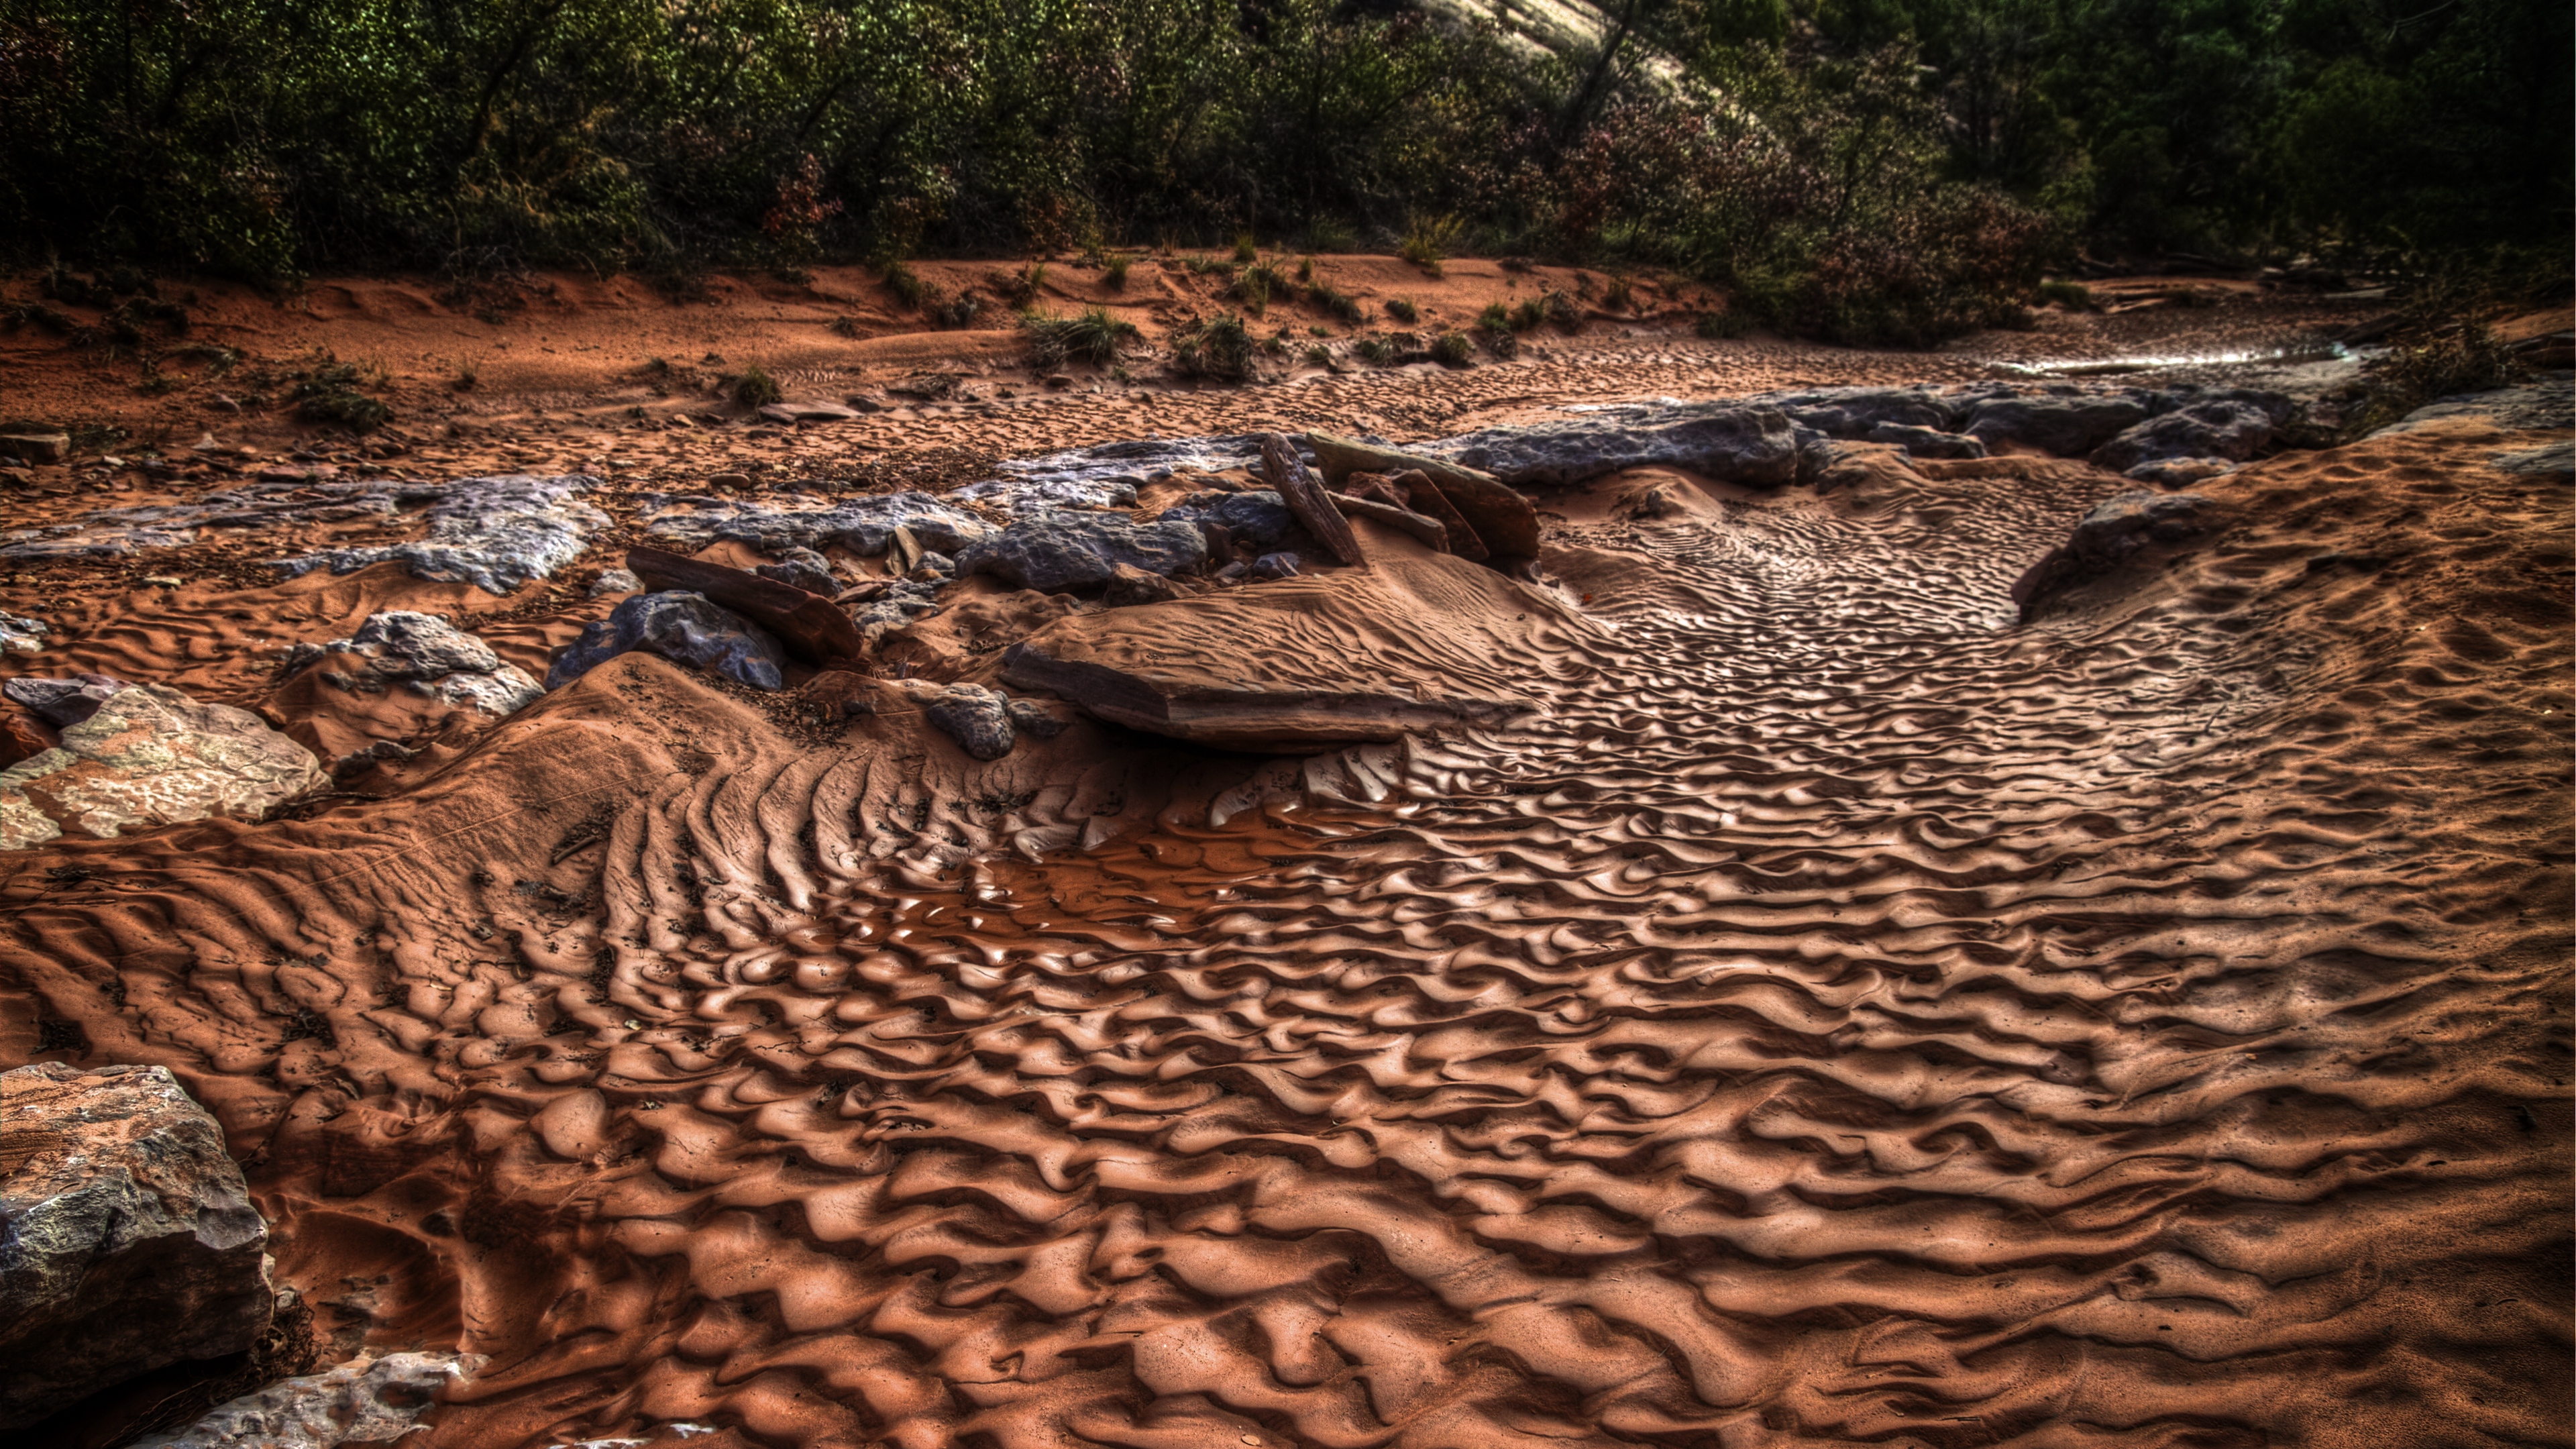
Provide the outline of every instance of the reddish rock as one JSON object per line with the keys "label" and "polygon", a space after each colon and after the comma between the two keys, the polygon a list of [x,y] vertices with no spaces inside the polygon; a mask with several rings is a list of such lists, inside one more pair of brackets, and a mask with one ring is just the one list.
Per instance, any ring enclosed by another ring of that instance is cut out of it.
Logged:
{"label": "reddish rock", "polygon": [[770,630],[789,651],[816,664],[858,658],[865,654],[865,642],[847,612],[831,599],[749,571],[687,557],[656,548],[638,547],[627,554],[627,565],[650,590],[693,592]]}
{"label": "reddish rock", "polygon": [[214,1119],[181,1089],[166,1067],[78,1067],[49,1061],[0,1074],[0,1364],[0,1429],[22,1427],[90,1394],[167,1364],[244,1352],[256,1344],[268,1325],[274,1296],[265,1265],[266,1229]]}

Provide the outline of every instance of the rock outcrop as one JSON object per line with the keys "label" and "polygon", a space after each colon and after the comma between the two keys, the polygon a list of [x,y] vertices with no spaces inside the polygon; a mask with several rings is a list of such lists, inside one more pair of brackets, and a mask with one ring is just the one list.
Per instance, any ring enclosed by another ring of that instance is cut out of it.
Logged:
{"label": "rock outcrop", "polygon": [[763,627],[792,653],[818,665],[857,657],[866,648],[859,628],[833,598],[773,577],[641,546],[628,552],[627,564],[649,590],[692,592]]}
{"label": "rock outcrop", "polygon": [[501,659],[485,641],[435,616],[410,611],[386,611],[370,616],[350,638],[298,645],[289,651],[284,662],[290,672],[326,663],[333,656],[348,656],[343,667],[326,668],[324,678],[333,687],[357,694],[382,694],[396,688],[453,707],[498,719],[542,698],[543,686],[523,671]]}
{"label": "rock outcrop", "polygon": [[[1531,558],[1538,553],[1540,532],[1534,506],[1524,497],[1477,467],[1447,458],[1378,446],[1327,433],[1309,432],[1306,440],[1317,456],[1328,488],[1342,483],[1356,472],[1388,474],[1408,484],[1415,510],[1441,519],[1452,531],[1452,552],[1464,557]],[[1474,547],[1462,546],[1462,540],[1472,533]],[[1425,497],[1426,487],[1439,501]]]}
{"label": "rock outcrop", "polygon": [[138,1439],[127,1449],[332,1449],[348,1443],[392,1443],[414,1428],[448,1383],[482,1365],[481,1355],[400,1351],[380,1357],[362,1357],[324,1372],[285,1379],[214,1408],[183,1429]]}
{"label": "rock outcrop", "polygon": [[2216,501],[2200,494],[2137,492],[2118,495],[2098,505],[2079,521],[2067,539],[2027,570],[2008,592],[2027,619],[2039,604],[2065,590],[2110,573],[2161,550],[2187,544],[2213,533],[2223,516]]}
{"label": "rock outcrop", "polygon": [[762,690],[778,690],[784,686],[785,658],[776,639],[763,629],[695,592],[667,591],[637,595],[620,603],[607,620],[594,622],[551,662],[546,683],[549,690],[563,687],[606,660],[630,651],[641,650]]}
{"label": "rock outcrop", "polygon": [[579,500],[599,482],[586,474],[545,477],[517,475],[463,480],[443,487],[426,514],[430,534],[424,540],[330,550],[279,561],[290,577],[323,568],[340,575],[386,560],[403,564],[414,577],[432,581],[469,582],[492,594],[506,594],[533,580],[545,578],[580,557],[593,535],[612,526],[607,514]]}
{"label": "rock outcrop", "polygon": [[[83,716],[61,728],[60,743],[0,772],[0,850],[23,849],[71,832],[109,839],[127,830],[220,817],[251,820],[321,782],[324,776],[314,753],[246,711],[219,704],[201,704],[164,685],[116,685]],[[66,694],[52,706],[58,712],[101,688],[93,684]]]}
{"label": "rock outcrop", "polygon": [[2253,402],[2224,397],[2192,402],[2132,426],[2092,451],[2091,460],[2098,467],[2135,476],[2142,465],[2183,458],[2216,458],[2238,463],[2253,458],[2273,437],[2277,421],[2271,412]]}
{"label": "rock outcrop", "polygon": [[1970,409],[1961,431],[1992,449],[2007,445],[2064,456],[2082,456],[2149,417],[2149,406],[2138,397],[2124,394],[2072,394],[2063,396],[2002,397],[1983,400]]}
{"label": "rock outcrop", "polygon": [[165,1067],[39,1064],[0,1074],[0,1364],[0,1430],[23,1426],[99,1390],[167,1364],[247,1351],[267,1328],[274,1298],[265,1263],[267,1232],[214,1119],[184,1092]]}
{"label": "rock outcrop", "polygon": [[774,556],[790,548],[840,546],[867,558],[885,554],[897,527],[906,528],[923,546],[951,553],[990,531],[990,525],[963,508],[924,493],[910,491],[804,506],[785,503],[749,503],[712,497],[677,499],[647,518],[646,536],[666,548],[696,550],[720,541],[740,542]]}
{"label": "rock outcrop", "polygon": [[956,556],[960,573],[998,576],[1016,586],[1048,593],[1105,586],[1121,564],[1166,576],[1199,568],[1207,559],[1207,542],[1197,526],[1175,519],[1140,524],[1124,514],[1056,509],[1024,516],[1003,529],[966,545]]}
{"label": "rock outcrop", "polygon": [[1443,455],[1514,488],[1567,488],[1626,469],[1652,466],[1688,470],[1716,480],[1757,487],[1779,487],[1795,482],[1800,470],[1798,440],[1790,418],[1779,409],[1765,406],[1610,409],[1577,420],[1471,433],[1435,445]]}

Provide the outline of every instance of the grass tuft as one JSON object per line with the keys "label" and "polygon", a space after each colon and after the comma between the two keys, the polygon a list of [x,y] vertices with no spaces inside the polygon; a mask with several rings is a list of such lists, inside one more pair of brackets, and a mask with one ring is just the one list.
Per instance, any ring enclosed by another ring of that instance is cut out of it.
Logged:
{"label": "grass tuft", "polygon": [[1054,367],[1070,360],[1105,366],[1116,363],[1125,345],[1139,340],[1138,328],[1095,304],[1070,318],[1031,310],[1020,313],[1020,323],[1029,340],[1031,361],[1039,367]]}
{"label": "grass tuft", "polygon": [[1214,318],[1201,322],[1181,333],[1174,341],[1174,368],[1184,375],[1240,382],[1250,371],[1255,342],[1240,317],[1230,313],[1221,313]]}
{"label": "grass tuft", "polygon": [[778,383],[756,364],[752,364],[734,380],[731,391],[732,398],[739,405],[752,408],[779,402],[783,395]]}
{"label": "grass tuft", "polygon": [[1432,343],[1429,350],[1433,360],[1446,367],[1463,368],[1471,365],[1475,349],[1475,343],[1464,333],[1452,331],[1443,334]]}

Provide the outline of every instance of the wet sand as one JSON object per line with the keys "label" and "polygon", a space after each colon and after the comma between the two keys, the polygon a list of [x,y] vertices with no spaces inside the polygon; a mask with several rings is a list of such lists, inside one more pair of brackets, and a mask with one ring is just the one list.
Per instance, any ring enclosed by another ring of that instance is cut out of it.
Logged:
{"label": "wet sand", "polygon": [[[2017,618],[2007,588],[2123,479],[2069,460],[1851,464],[1831,485],[1762,492],[1645,471],[1548,497],[1532,619],[1471,636],[1478,681],[1535,706],[1517,719],[1292,760],[1195,749],[1094,723],[981,765],[895,709],[844,723],[631,654],[480,735],[458,735],[262,825],[210,822],[0,857],[0,1056],[166,1064],[224,1121],[330,1362],[366,1347],[487,1354],[415,1446],[557,1445],[602,1438],[717,1446],[2262,1445],[2543,1445],[2568,1439],[2569,492],[2565,475],[2499,472],[2495,453],[2550,440],[2461,423],[2266,461],[2199,486],[2232,520],[2215,543]],[[397,607],[450,613],[531,672],[608,604],[580,586],[634,539],[635,493],[762,464],[860,489],[1108,438],[1322,427],[1418,440],[1588,402],[1984,375],[1975,357],[1580,336],[1520,365],[1315,375],[1261,388],[1017,392],[805,429],[544,427],[600,394],[481,399],[503,433],[428,437],[378,466],[412,475],[599,465],[618,527],[572,570],[503,598],[376,567],[276,582],[277,537],[17,569],[0,608],[43,608],[58,640],[10,672],[99,671],[278,710],[275,652]],[[1423,561],[1386,531],[1260,665],[1284,678],[1348,651],[1433,662],[1462,645],[1421,608]],[[82,468],[36,475],[12,525],[214,485]],[[937,678],[988,679],[999,658],[967,644],[910,651]],[[298,547],[380,526],[310,524]]]}

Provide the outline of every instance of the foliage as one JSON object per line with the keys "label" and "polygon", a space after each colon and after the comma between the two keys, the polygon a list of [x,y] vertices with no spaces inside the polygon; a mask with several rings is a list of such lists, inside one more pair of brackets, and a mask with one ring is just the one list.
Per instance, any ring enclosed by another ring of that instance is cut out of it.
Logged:
{"label": "foliage", "polygon": [[1115,364],[1124,346],[1137,340],[1140,334],[1134,325],[1118,318],[1096,304],[1069,318],[1030,310],[1020,314],[1021,325],[1029,340],[1032,364],[1049,369],[1070,360],[1102,365]]}
{"label": "foliage", "polygon": [[[505,281],[540,265],[637,270],[688,289],[707,268],[1018,251],[1103,253],[1112,241],[1220,248],[1194,269],[1258,265],[1255,234],[1337,252],[1372,234],[1430,273],[1465,248],[1599,264],[1614,272],[1603,306],[1631,306],[1618,270],[1659,263],[1731,290],[1769,324],[1854,340],[1924,341],[2012,316],[2050,265],[2081,245],[2415,269],[2494,246],[2562,262],[2571,223],[2571,9],[2560,0],[1650,0],[1597,7],[1613,22],[1600,44],[1533,62],[1487,26],[1445,26],[1380,0],[1103,0],[1056,6],[977,0],[746,0],[675,5],[658,0],[205,0],[159,5],[12,0],[0,26],[0,254],[288,280],[321,268],[392,264]],[[976,303],[917,292],[898,262],[887,275],[904,305],[968,326]]]}
{"label": "foliage", "polygon": [[1453,331],[1444,333],[1433,341],[1429,349],[1432,359],[1445,367],[1460,368],[1470,365],[1475,348],[1473,340],[1463,333]]}
{"label": "foliage", "polygon": [[1240,382],[1250,372],[1254,341],[1239,316],[1223,312],[1216,317],[1197,323],[1174,338],[1174,368],[1184,375]]}
{"label": "foliage", "polygon": [[1415,303],[1406,298],[1388,298],[1383,305],[1388,315],[1397,321],[1408,324],[1413,324],[1419,320],[1419,312]]}
{"label": "foliage", "polygon": [[736,404],[749,409],[779,402],[783,395],[779,384],[757,364],[748,366],[731,384],[731,397]]}
{"label": "foliage", "polygon": [[1134,261],[1133,257],[1123,252],[1108,257],[1102,267],[1102,279],[1105,286],[1114,291],[1124,290]]}

